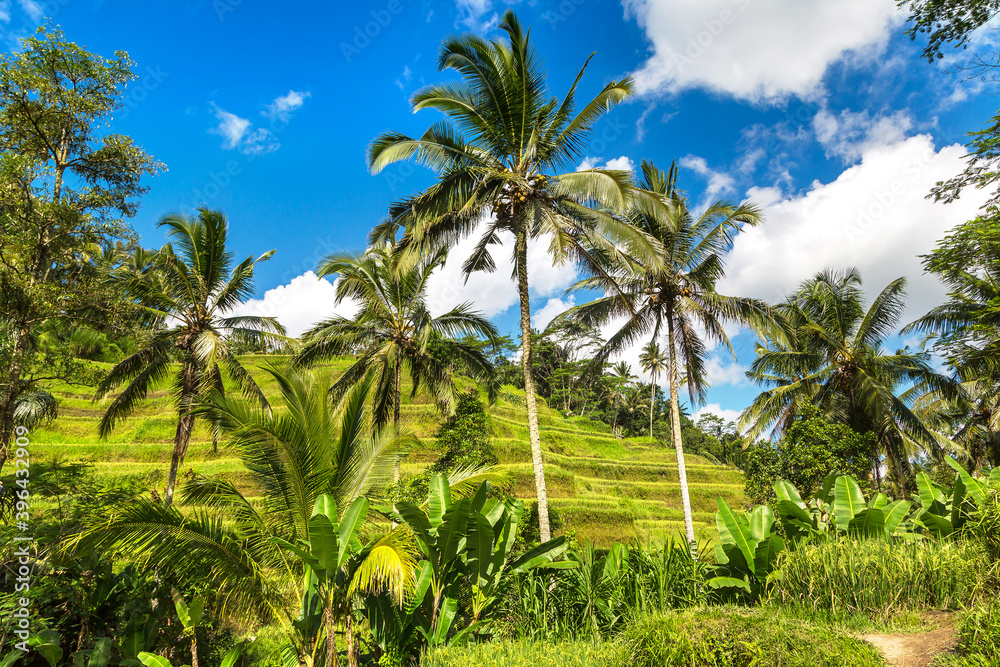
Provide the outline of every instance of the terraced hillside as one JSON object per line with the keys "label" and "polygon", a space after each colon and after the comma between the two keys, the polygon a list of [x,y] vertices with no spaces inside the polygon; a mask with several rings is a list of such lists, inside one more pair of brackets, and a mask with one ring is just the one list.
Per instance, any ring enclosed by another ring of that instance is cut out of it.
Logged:
{"label": "terraced hillside", "polygon": [[[683,529],[675,452],[648,438],[617,439],[606,424],[579,418],[566,418],[541,403],[540,424],[551,503],[578,537],[605,546],[613,542],[633,539],[661,541]],[[159,471],[164,479],[168,468],[176,420],[166,387],[151,393],[133,418],[120,425],[106,442],[97,438],[97,425],[104,405],[92,402],[92,392],[86,388],[58,387],[59,419],[32,434],[34,457],[92,461],[98,474],[116,475]],[[535,497],[522,392],[508,388],[497,403],[490,407],[494,444],[502,466],[513,474],[516,496],[529,500]],[[721,496],[735,506],[743,502],[742,474],[689,454],[687,469],[698,537],[713,539],[716,498]],[[403,470],[418,471],[438,457],[433,436],[441,420],[428,396],[410,397],[404,386],[403,424],[423,440],[423,447],[412,453]],[[239,462],[227,453],[223,441],[213,454],[210,433],[204,424],[198,426],[184,467],[205,475],[225,475],[244,488],[248,484]],[[276,386],[258,366],[283,361],[274,356],[243,358],[268,395],[276,394]],[[346,369],[347,361],[327,364],[323,370],[337,374]]]}

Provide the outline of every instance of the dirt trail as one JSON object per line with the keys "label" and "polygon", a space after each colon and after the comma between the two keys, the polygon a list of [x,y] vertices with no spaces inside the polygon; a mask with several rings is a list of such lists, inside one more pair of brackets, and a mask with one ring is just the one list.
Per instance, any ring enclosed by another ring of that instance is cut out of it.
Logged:
{"label": "dirt trail", "polygon": [[908,634],[869,634],[861,638],[872,644],[882,652],[888,664],[898,667],[927,667],[937,656],[952,652],[957,642],[957,635],[953,614],[941,614],[929,619],[939,625],[937,629],[927,632]]}

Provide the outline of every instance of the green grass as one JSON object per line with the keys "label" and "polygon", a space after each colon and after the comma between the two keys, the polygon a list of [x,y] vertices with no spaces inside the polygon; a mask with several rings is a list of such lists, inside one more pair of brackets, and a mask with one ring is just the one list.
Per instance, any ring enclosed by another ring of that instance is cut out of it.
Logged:
{"label": "green grass", "polygon": [[801,616],[767,608],[707,607],[640,617],[616,640],[603,643],[586,641],[541,643],[523,640],[488,643],[433,652],[422,660],[422,667],[455,667],[473,665],[480,667],[639,667],[843,667],[881,667],[885,664],[875,648],[836,626],[815,623]]}
{"label": "green grass", "polygon": [[982,547],[972,542],[947,540],[926,540],[907,542],[891,542],[879,539],[861,541],[843,538],[808,546],[783,554],[778,564],[781,574],[772,593],[772,601],[784,605],[796,605],[815,610],[825,610],[835,614],[859,614],[875,619],[887,619],[902,612],[923,608],[942,609],[959,609],[996,595],[996,565],[991,565]]}
{"label": "green grass", "polygon": [[[546,464],[546,480],[553,506],[562,512],[577,538],[604,546],[634,539],[664,541],[683,529],[675,452],[648,438],[616,439],[608,425],[577,416],[566,418],[540,401],[539,423]],[[160,471],[162,481],[169,465],[176,421],[168,378],[142,402],[133,417],[120,423],[107,440],[99,439],[96,427],[111,398],[94,403],[92,392],[85,387],[57,384],[51,387],[59,401],[60,418],[30,434],[34,458],[93,462],[95,475],[103,476]],[[531,501],[535,493],[522,391],[507,386],[503,398],[490,408],[493,442],[502,467],[513,475],[515,496]],[[721,495],[734,507],[744,503],[741,473],[688,454],[687,471],[699,539],[715,539],[715,498]],[[403,426],[422,440],[402,470],[416,474],[438,458],[433,436],[442,421],[431,397],[421,392],[411,398],[409,383],[404,381],[401,415]],[[254,491],[239,462],[220,441],[220,452],[212,454],[210,431],[200,422],[196,426],[183,469],[197,473],[227,477],[252,496]],[[285,357],[249,355],[241,359],[269,397],[277,395],[277,385],[259,366],[286,361]],[[321,370],[337,376],[347,368],[351,360],[337,359],[322,366]],[[459,379],[459,386],[470,386],[467,380]],[[109,364],[96,364],[106,370]]]}

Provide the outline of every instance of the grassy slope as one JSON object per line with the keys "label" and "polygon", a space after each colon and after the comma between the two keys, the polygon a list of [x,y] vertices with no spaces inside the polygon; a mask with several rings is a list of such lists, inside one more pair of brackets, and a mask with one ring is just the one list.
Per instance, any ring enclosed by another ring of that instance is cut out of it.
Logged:
{"label": "grassy slope", "polygon": [[[541,406],[540,423],[551,504],[562,513],[579,538],[605,546],[615,541],[635,539],[659,541],[683,528],[675,453],[647,438],[615,439],[607,425],[580,418],[563,418],[558,411]],[[152,392],[133,417],[120,425],[106,442],[97,438],[97,424],[105,404],[92,402],[92,392],[85,387],[55,387],[60,403],[60,418],[32,434],[34,457],[93,461],[99,474],[124,474],[155,470],[167,472],[176,420],[167,387]],[[526,420],[522,406],[523,393],[509,388],[502,399],[490,408],[495,446],[502,466],[514,475],[517,496],[528,500],[534,496]],[[742,474],[713,464],[690,454],[686,461],[698,537],[708,539],[715,537],[714,518],[717,496],[735,505],[743,503]],[[405,386],[402,416],[405,426],[424,440],[425,447],[413,453],[404,469],[415,472],[437,458],[433,435],[441,420],[428,396],[410,397]],[[219,454],[212,455],[209,431],[199,423],[184,466],[199,473],[225,475],[245,485],[240,463],[227,452],[221,442]],[[276,394],[275,383],[256,367],[276,357],[250,357],[243,359],[270,397]],[[325,368],[338,375],[347,367],[347,360],[330,363]]]}

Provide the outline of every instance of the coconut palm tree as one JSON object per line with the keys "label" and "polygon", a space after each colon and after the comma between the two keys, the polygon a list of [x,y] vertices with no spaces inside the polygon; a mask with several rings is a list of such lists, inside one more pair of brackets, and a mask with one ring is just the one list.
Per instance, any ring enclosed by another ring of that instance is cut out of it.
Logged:
{"label": "coconut palm tree", "polygon": [[873,452],[874,475],[880,476],[879,454],[884,454],[901,490],[906,488],[910,474],[910,458],[920,447],[933,454],[937,448],[953,446],[942,436],[932,431],[912,409],[916,397],[933,391],[943,398],[957,397],[957,385],[932,369],[928,354],[899,350],[892,354],[882,346],[887,337],[895,333],[905,305],[905,278],[891,281],[865,309],[861,275],[853,268],[841,272],[826,270],[809,279],[776,308],[790,336],[782,340],[774,340],[759,348],[747,376],[767,388],[742,414],[739,425],[750,428],[745,434],[754,439],[770,427],[772,437],[779,437],[805,401],[816,404],[829,419],[846,424],[859,433],[873,432],[881,452]]}
{"label": "coconut palm tree", "polygon": [[392,243],[379,242],[361,255],[339,254],[324,258],[317,270],[320,276],[337,275],[335,306],[347,301],[355,301],[360,308],[352,319],[337,315],[316,325],[304,335],[304,347],[296,358],[297,364],[312,364],[320,360],[346,354],[358,354],[356,360],[333,386],[333,393],[337,395],[374,372],[374,420],[379,425],[391,423],[398,428],[400,419],[402,375],[405,369],[411,380],[413,396],[422,386],[427,388],[447,415],[453,413],[458,398],[452,371],[459,370],[486,384],[492,396],[496,390],[492,365],[477,346],[458,339],[466,336],[496,342],[499,336],[495,327],[466,303],[434,318],[428,309],[426,285],[431,275],[446,259],[445,250],[424,257],[412,267],[395,269],[392,265]]}
{"label": "coconut palm tree", "polygon": [[605,296],[569,310],[562,316],[599,326],[623,318],[627,320],[599,352],[598,361],[620,352],[644,339],[654,343],[665,332],[671,405],[672,438],[676,451],[686,536],[693,553],[695,540],[682,443],[679,393],[681,368],[685,367],[685,379],[692,403],[703,402],[706,389],[704,365],[708,353],[703,337],[723,345],[734,354],[722,322],[734,322],[760,330],[773,328],[770,309],[765,303],[753,299],[720,295],[714,286],[724,275],[724,257],[731,247],[736,233],[745,225],[756,225],[763,219],[759,208],[749,202],[737,206],[720,200],[710,205],[699,217],[692,214],[683,195],[676,189],[677,169],[673,164],[667,174],[644,160],[640,186],[649,199],[660,200],[662,206],[634,206],[628,216],[629,222],[661,243],[662,253],[654,264],[619,255],[599,272],[575,285],[574,289],[599,289]]}
{"label": "coconut palm tree", "polygon": [[615,253],[624,245],[645,257],[655,257],[655,244],[606,210],[623,210],[631,194],[630,174],[622,171],[595,169],[560,173],[581,160],[596,122],[615,104],[632,93],[632,80],[610,81],[593,99],[577,109],[577,87],[586,67],[586,63],[562,101],[548,94],[544,65],[517,17],[508,9],[500,24],[506,39],[489,40],[473,34],[445,39],[438,59],[439,68],[455,70],[462,77],[457,81],[428,87],[413,95],[413,111],[430,108],[440,111],[445,117],[417,138],[390,131],[376,138],[369,148],[369,167],[376,173],[396,161],[412,159],[436,171],[439,179],[430,188],[393,205],[386,225],[375,231],[376,236],[400,227],[406,229],[399,248],[399,260],[403,263],[477,233],[480,239],[464,266],[465,272],[496,270],[490,250],[513,236],[512,259],[520,303],[522,366],[526,395],[526,407],[542,542],[551,538],[532,364],[531,328],[527,255],[529,241],[545,241],[554,261],[594,263],[594,253]]}
{"label": "coconut palm tree", "polygon": [[653,436],[653,427],[656,393],[657,386],[656,381],[657,376],[666,370],[668,366],[668,358],[654,339],[645,345],[640,356],[640,363],[644,372],[650,373],[651,378],[650,401],[650,420],[649,433],[651,439]]}
{"label": "coconut palm tree", "polygon": [[100,423],[99,434],[106,438],[118,423],[129,416],[148,391],[167,376],[175,359],[180,362],[173,384],[178,413],[171,464],[164,501],[166,506],[171,505],[178,471],[186,455],[195,419],[193,409],[198,399],[213,390],[223,391],[222,368],[245,394],[266,407],[267,402],[259,387],[231,350],[229,341],[234,335],[244,339],[280,338],[285,331],[273,317],[227,315],[231,310],[253,294],[253,273],[257,263],[268,260],[273,250],[255,259],[248,257],[234,267],[232,252],[227,249],[228,223],[220,211],[201,208],[197,218],[174,214],[163,217],[158,226],[167,228],[170,241],[152,258],[146,253],[139,253],[135,264],[120,277],[128,294],[158,322],[142,342],[138,351],[116,365],[97,388],[95,401],[125,385],[109,405]]}
{"label": "coconut palm tree", "polygon": [[[282,405],[273,411],[254,400],[212,393],[197,409],[199,414],[218,420],[229,437],[230,448],[241,461],[257,498],[249,499],[230,478],[195,476],[183,484],[182,501],[203,508],[187,513],[149,501],[136,502],[73,539],[67,548],[111,553],[211,590],[220,615],[244,622],[254,614],[265,621],[278,620],[288,632],[301,658],[325,636],[313,634],[311,643],[296,633],[295,614],[288,605],[287,590],[298,587],[298,597],[309,596],[309,576],[303,577],[302,563],[280,544],[297,544],[310,538],[310,521],[318,498],[332,497],[342,518],[357,498],[378,494],[392,478],[392,471],[403,452],[416,441],[390,425],[372,428],[369,397],[376,381],[369,378],[351,388],[337,410],[329,399],[330,382],[305,370],[288,371],[271,366],[264,369],[278,385]],[[345,571],[346,583],[338,609],[347,614],[349,591],[392,591],[401,596],[412,576],[416,553],[411,537],[402,531],[376,532]],[[484,479],[497,477],[480,471],[453,476],[453,489],[475,488]]]}

